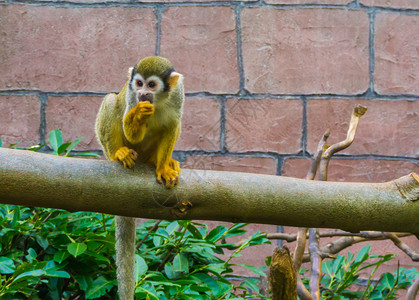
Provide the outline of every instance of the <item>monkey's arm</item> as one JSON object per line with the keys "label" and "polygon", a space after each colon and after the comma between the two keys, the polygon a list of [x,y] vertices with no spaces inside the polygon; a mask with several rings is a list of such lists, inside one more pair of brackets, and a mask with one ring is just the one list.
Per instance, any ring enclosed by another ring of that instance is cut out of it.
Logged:
{"label": "monkey's arm", "polygon": [[179,162],[171,158],[175,143],[180,132],[180,122],[171,130],[167,130],[163,136],[159,145],[156,156],[156,169],[157,181],[162,184],[162,177],[166,183],[166,187],[170,188],[178,184],[179,180],[179,175],[180,171]]}
{"label": "monkey's arm", "polygon": [[129,142],[133,144],[137,144],[141,142],[145,136],[146,130],[146,122],[154,113],[154,105],[147,101],[143,101],[145,102],[140,102],[125,115],[123,124],[124,128],[124,132],[125,136]]}
{"label": "monkey's arm", "polygon": [[96,119],[95,130],[99,141],[102,146],[104,153],[108,160],[117,160],[122,162],[127,167],[132,167],[137,156],[137,153],[133,150],[127,148],[124,143],[122,124],[122,116],[123,114],[122,107],[118,106],[118,99],[116,94],[112,93],[105,96]]}

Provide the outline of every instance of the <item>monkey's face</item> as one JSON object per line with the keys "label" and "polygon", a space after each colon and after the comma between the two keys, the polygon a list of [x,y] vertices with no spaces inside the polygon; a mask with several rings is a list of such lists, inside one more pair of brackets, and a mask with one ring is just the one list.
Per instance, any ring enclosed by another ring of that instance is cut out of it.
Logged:
{"label": "monkey's face", "polygon": [[135,92],[136,96],[138,102],[144,101],[148,101],[151,103],[156,100],[157,96],[164,92],[165,88],[164,82],[157,76],[151,76],[145,79],[141,74],[135,73],[132,78],[130,85],[131,89]]}

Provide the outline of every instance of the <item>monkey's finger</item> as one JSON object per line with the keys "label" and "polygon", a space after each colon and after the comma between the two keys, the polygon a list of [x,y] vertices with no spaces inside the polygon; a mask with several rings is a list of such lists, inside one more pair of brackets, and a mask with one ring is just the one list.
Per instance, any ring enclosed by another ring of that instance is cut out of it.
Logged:
{"label": "monkey's finger", "polygon": [[138,156],[137,152],[131,149],[130,152],[131,157],[135,160],[139,157]]}
{"label": "monkey's finger", "polygon": [[160,184],[162,184],[161,175],[157,175],[157,182]]}

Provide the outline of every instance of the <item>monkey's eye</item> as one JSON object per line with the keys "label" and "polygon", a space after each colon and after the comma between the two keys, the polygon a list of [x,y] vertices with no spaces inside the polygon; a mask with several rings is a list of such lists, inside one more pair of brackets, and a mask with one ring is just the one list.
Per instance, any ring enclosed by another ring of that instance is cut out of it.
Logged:
{"label": "monkey's eye", "polygon": [[149,89],[150,88],[152,88],[156,87],[156,83],[154,81],[150,81],[148,84]]}
{"label": "monkey's eye", "polygon": [[142,87],[143,86],[143,82],[141,80],[137,80],[136,83],[138,87]]}

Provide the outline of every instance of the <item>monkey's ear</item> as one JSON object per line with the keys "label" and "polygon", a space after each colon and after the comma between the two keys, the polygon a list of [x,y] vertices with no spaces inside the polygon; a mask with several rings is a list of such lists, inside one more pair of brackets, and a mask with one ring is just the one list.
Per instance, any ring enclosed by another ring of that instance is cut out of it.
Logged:
{"label": "monkey's ear", "polygon": [[177,84],[180,78],[182,78],[182,75],[181,74],[176,72],[172,72],[168,81],[170,88],[170,89],[174,88]]}
{"label": "monkey's ear", "polygon": [[132,75],[132,72],[134,68],[132,67],[131,66],[128,70],[127,77],[128,75],[128,80],[130,80]]}

